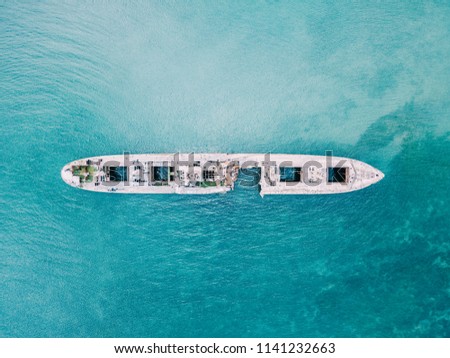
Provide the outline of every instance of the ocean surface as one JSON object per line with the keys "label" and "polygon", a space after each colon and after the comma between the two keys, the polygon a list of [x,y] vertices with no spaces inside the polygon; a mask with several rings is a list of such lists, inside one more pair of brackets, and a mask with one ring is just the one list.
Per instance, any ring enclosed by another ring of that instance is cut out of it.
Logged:
{"label": "ocean surface", "polygon": [[[18,1],[0,3],[0,246],[0,337],[450,337],[450,327],[450,5],[448,1],[343,2],[260,1],[250,2],[94,2],[87,4]],[[385,180],[360,192],[331,196],[260,197],[255,189],[240,188],[224,196],[109,195],[72,189],[60,179],[61,166],[77,158],[110,154],[191,151],[300,153],[321,155],[328,151],[367,162],[385,172]]]}

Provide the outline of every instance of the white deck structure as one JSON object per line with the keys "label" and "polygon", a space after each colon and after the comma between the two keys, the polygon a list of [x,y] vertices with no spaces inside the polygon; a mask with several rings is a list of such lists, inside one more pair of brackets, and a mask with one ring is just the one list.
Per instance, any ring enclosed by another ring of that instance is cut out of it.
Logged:
{"label": "white deck structure", "polygon": [[331,194],[348,192],[361,189],[380,181],[385,176],[382,172],[367,164],[353,159],[338,157],[288,154],[214,153],[126,154],[121,155],[103,156],[80,159],[65,165],[61,172],[62,179],[69,185],[86,190],[101,192],[132,194],[205,194],[222,193],[233,190],[240,170],[244,173],[249,167],[257,170],[249,173],[254,179],[241,181],[243,185],[258,185],[261,196],[273,194]]}

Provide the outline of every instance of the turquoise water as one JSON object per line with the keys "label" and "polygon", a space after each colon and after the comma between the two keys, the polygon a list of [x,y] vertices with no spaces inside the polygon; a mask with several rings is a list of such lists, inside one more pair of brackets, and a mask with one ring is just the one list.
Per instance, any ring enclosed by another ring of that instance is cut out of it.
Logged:
{"label": "turquoise water", "polygon": [[[234,2],[75,4],[12,2],[0,3],[0,110],[1,128],[0,243],[0,337],[292,337],[296,336],[381,337],[450,337],[450,236],[449,232],[450,120],[450,5],[446,1],[364,4],[347,2],[336,5],[298,1]],[[242,188],[224,196],[123,196],[84,192],[67,186],[60,180],[60,167],[74,159],[102,154],[191,151],[268,152],[323,154],[330,149],[336,155],[357,158],[382,170],[387,177],[381,182],[360,192],[335,196],[260,197],[255,190]]]}

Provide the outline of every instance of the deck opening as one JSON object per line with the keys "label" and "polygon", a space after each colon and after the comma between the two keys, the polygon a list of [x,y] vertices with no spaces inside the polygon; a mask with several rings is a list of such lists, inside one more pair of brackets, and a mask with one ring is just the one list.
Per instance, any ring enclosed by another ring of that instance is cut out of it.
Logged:
{"label": "deck opening", "polygon": [[346,167],[329,167],[328,170],[327,182],[330,183],[347,183],[348,181],[348,168]]}
{"label": "deck opening", "polygon": [[300,182],[301,180],[301,167],[280,167],[280,182]]}
{"label": "deck opening", "polygon": [[153,180],[159,182],[167,182],[169,179],[169,168],[166,166],[154,166],[153,169]]}
{"label": "deck opening", "polygon": [[128,167],[120,166],[116,167],[109,167],[109,180],[113,182],[124,182],[128,181]]}

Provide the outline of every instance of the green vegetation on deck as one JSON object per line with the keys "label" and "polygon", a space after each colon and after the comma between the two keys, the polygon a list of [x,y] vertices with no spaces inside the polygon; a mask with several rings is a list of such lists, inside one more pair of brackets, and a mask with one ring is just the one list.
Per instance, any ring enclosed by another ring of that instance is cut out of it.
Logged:
{"label": "green vegetation on deck", "polygon": [[216,182],[212,181],[204,181],[202,182],[201,183],[201,187],[209,187],[216,186]]}
{"label": "green vegetation on deck", "polygon": [[95,171],[95,167],[91,165],[81,165],[79,166],[72,166],[72,173],[74,176],[78,176],[80,179],[80,183],[85,182],[89,183],[93,181]]}

